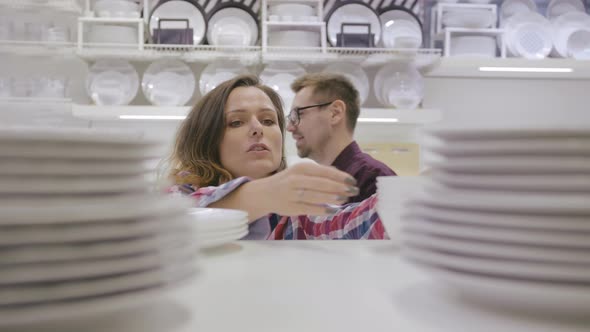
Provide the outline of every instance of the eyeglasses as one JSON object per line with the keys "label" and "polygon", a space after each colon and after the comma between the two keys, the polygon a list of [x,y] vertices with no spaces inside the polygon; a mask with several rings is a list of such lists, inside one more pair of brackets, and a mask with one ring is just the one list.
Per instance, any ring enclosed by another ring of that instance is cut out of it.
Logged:
{"label": "eyeglasses", "polygon": [[300,123],[301,117],[301,111],[307,109],[317,107],[323,107],[331,104],[335,101],[330,101],[332,102],[329,102],[317,104],[301,107],[299,107],[293,108],[287,117],[287,119],[292,125],[296,126]]}

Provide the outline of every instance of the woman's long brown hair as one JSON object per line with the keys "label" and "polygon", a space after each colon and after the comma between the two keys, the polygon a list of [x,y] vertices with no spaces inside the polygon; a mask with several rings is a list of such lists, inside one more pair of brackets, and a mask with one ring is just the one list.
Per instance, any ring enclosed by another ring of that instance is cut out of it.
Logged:
{"label": "woman's long brown hair", "polygon": [[223,166],[220,159],[220,144],[225,132],[225,106],[231,92],[237,87],[256,87],[263,91],[271,100],[278,114],[278,122],[283,138],[283,144],[281,162],[276,172],[286,168],[284,140],[285,130],[285,121],[281,98],[272,88],[262,85],[256,76],[245,75],[223,82],[200,99],[187,116],[177,133],[173,152],[169,160],[171,168],[170,177],[175,184],[189,184],[199,187],[220,185],[234,178]]}

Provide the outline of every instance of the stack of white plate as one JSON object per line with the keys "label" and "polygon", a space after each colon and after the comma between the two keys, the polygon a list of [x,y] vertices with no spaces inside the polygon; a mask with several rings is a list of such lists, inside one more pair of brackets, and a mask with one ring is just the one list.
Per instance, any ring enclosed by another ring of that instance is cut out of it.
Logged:
{"label": "stack of white plate", "polygon": [[197,231],[198,243],[201,248],[210,248],[215,247],[238,240],[244,237],[248,234],[248,214],[244,211],[238,210],[211,208],[193,208],[190,213],[193,222]]}
{"label": "stack of white plate", "polygon": [[154,142],[147,142],[137,135],[111,131],[80,130],[72,129],[16,128],[0,128],[0,328],[10,326],[16,330],[25,325],[57,320],[73,319],[140,305],[151,299],[162,296],[164,291],[173,288],[190,279],[196,274],[194,233],[187,212],[187,201],[179,197],[163,196],[151,192],[151,184],[143,175],[152,169],[145,163],[159,154],[159,145]]}
{"label": "stack of white plate", "polygon": [[573,315],[589,315],[590,309],[590,127],[494,127],[475,127],[467,128],[443,126],[428,131],[434,139],[428,146],[428,151],[441,157],[432,166],[432,179],[425,187],[423,192],[410,202],[410,207],[403,221],[403,252],[406,257],[428,268],[436,277],[467,298],[501,307],[534,312]]}

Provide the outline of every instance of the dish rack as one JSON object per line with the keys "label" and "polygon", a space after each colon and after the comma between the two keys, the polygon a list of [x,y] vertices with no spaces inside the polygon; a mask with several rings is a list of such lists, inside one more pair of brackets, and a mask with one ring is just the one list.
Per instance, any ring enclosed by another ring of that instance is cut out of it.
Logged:
{"label": "dish rack", "polygon": [[[447,57],[451,56],[452,44],[452,37],[457,35],[492,36],[498,40],[499,53],[501,58],[506,58],[506,45],[503,38],[502,39],[505,30],[497,27],[497,18],[498,8],[497,4],[481,4],[459,3],[438,3],[431,7],[430,14],[430,48],[434,48],[437,41],[443,41],[443,56]],[[495,19],[492,27],[486,28],[445,27],[443,25],[443,14],[450,9],[477,9],[489,11]]]}

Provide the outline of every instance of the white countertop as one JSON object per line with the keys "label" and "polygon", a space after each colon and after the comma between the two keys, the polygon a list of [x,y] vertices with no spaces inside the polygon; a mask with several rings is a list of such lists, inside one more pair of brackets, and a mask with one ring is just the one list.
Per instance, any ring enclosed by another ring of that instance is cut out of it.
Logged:
{"label": "white countertop", "polygon": [[195,283],[182,291],[182,302],[179,297],[151,304],[143,308],[123,312],[105,321],[86,322],[85,327],[93,326],[92,331],[154,332],[159,331],[191,332],[196,331],[310,332],[317,331],[401,331],[424,332],[443,331],[510,332],[551,332],[590,331],[590,322],[558,322],[550,319],[528,318],[504,312],[500,313],[458,299],[430,279],[427,274],[400,259],[398,250],[388,241],[241,241],[220,248],[207,251],[200,257],[204,271]]}

